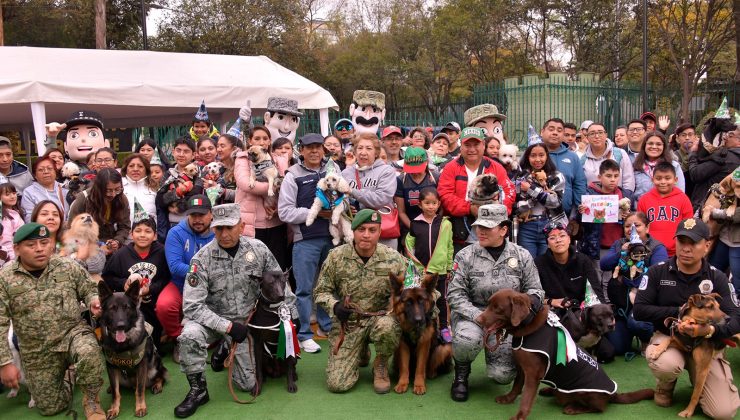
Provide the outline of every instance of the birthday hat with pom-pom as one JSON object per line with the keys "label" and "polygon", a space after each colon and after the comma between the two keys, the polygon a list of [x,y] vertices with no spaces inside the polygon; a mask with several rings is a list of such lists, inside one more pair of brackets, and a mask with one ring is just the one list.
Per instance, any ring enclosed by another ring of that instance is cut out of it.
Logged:
{"label": "birthday hat with pom-pom", "polygon": [[198,110],[195,114],[194,118],[194,122],[205,122],[210,124],[210,120],[205,103],[205,101],[203,100]]}
{"label": "birthday hat with pom-pom", "polygon": [[541,137],[530,123],[528,126],[528,146],[533,146],[531,145],[542,143],[543,141]]}

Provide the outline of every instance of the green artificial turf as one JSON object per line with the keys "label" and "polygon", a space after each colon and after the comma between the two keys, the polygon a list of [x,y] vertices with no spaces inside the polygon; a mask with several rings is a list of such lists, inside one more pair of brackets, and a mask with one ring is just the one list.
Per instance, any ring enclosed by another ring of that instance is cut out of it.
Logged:
{"label": "green artificial turf", "polygon": [[[247,417],[261,419],[341,419],[345,420],[382,419],[505,419],[515,414],[518,408],[519,398],[511,405],[498,405],[493,398],[509,391],[510,385],[497,385],[486,378],[482,355],[475,361],[470,381],[470,399],[464,403],[453,402],[449,395],[452,373],[427,381],[427,395],[417,396],[412,393],[377,395],[372,390],[372,375],[369,367],[361,369],[360,382],[350,391],[343,394],[331,394],[325,388],[325,372],[328,348],[328,341],[320,341],[323,351],[317,354],[304,354],[298,365],[298,393],[287,394],[284,378],[270,379],[264,386],[263,393],[252,405],[239,405],[233,402],[227,387],[226,372],[214,373],[208,365],[206,372],[211,401],[199,409],[193,418],[227,419]],[[691,391],[688,376],[684,372],[677,388],[672,408],[658,408],[651,400],[632,405],[611,405],[605,414],[614,419],[674,419],[688,402]],[[162,393],[156,396],[147,391],[148,419],[174,418],[173,410],[189,390],[185,378],[168,354],[164,360],[171,376]],[[603,367],[618,384],[621,392],[655,386],[644,358],[639,357],[627,363],[622,358]],[[27,408],[29,393],[23,388],[16,399],[0,398],[0,419],[28,419],[41,417],[36,410]],[[552,398],[538,396],[530,417],[534,419],[566,418]],[[134,418],[134,398],[132,390],[123,390],[120,419]],[[740,377],[740,349],[727,349],[735,377]],[[75,392],[75,408],[83,419],[80,392],[78,388]],[[106,410],[112,398],[104,392],[100,398]],[[580,415],[577,419],[604,418],[600,415]],[[241,399],[249,399],[247,393],[240,393]],[[706,418],[699,411],[694,418]]]}

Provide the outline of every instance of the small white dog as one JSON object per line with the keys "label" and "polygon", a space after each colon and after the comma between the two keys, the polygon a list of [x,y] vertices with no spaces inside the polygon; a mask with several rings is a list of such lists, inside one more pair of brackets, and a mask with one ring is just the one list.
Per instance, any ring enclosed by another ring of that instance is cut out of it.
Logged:
{"label": "small white dog", "polygon": [[316,197],[310,209],[306,222],[306,226],[311,226],[318,216],[318,213],[322,210],[331,210],[332,214],[331,221],[329,228],[330,233],[333,238],[333,244],[338,246],[343,236],[346,243],[352,243],[353,239],[353,234],[350,221],[342,214],[349,210],[349,206],[347,195],[350,191],[349,184],[340,174],[330,173],[318,181]]}
{"label": "small white dog", "polygon": [[508,170],[518,170],[518,163],[517,159],[518,149],[515,144],[505,144],[500,146],[499,153],[499,158],[506,168]]}
{"label": "small white dog", "polygon": [[224,166],[222,162],[214,161],[204,166],[201,172],[201,177],[205,180],[209,187],[215,185],[221,176],[221,171]]}
{"label": "small white dog", "polygon": [[269,153],[265,152],[263,148],[255,145],[250,147],[247,152],[251,167],[249,182],[250,188],[254,188],[255,182],[258,180],[268,182],[268,189],[267,193],[269,197],[273,197],[275,195],[274,186],[275,180],[279,175],[278,170],[273,161]]}
{"label": "small white dog", "polygon": [[[13,359],[13,364],[19,369],[20,373],[20,384],[26,384],[25,377],[22,367],[20,354],[16,342],[13,341],[14,332],[13,327],[11,322],[7,338],[9,347],[10,347]],[[7,395],[7,398],[16,398],[19,392],[19,388],[11,388]],[[28,404],[28,408],[32,408],[35,407],[35,400],[31,394],[31,398]]]}

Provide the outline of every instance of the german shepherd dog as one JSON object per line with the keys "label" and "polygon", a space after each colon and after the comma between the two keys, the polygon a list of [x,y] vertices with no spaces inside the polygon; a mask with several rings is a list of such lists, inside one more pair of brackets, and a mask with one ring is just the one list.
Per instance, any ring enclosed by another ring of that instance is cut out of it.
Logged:
{"label": "german shepherd dog", "polygon": [[452,346],[448,343],[442,343],[439,338],[439,331],[436,319],[432,318],[435,302],[433,295],[435,288],[435,276],[427,274],[422,278],[421,287],[404,288],[404,277],[392,273],[389,275],[392,289],[391,304],[393,313],[400,325],[402,332],[400,343],[394,355],[394,366],[398,371],[398,383],[394,389],[396,393],[405,393],[408,388],[410,374],[414,375],[413,394],[422,395],[426,392],[425,380],[450,371],[452,364]]}
{"label": "german shepherd dog", "polygon": [[145,324],[143,313],[139,310],[139,281],[133,281],[125,293],[113,292],[105,282],[101,281],[97,287],[102,309],[102,315],[99,320],[101,331],[101,345],[105,358],[112,396],[112,404],[107,413],[107,419],[115,418],[119,415],[121,398],[120,385],[135,389],[136,402],[135,415],[140,418],[147,414],[145,399],[145,389],[150,387],[153,394],[160,393],[167,378],[167,370],[164,366]]}
{"label": "german shepherd dog", "polygon": [[297,362],[296,357],[290,356],[283,360],[278,359],[277,355],[279,336],[279,327],[281,322],[281,311],[288,311],[282,316],[290,316],[290,311],[285,302],[285,289],[288,282],[288,272],[268,271],[263,273],[260,283],[260,295],[254,313],[249,322],[249,327],[253,340],[253,352],[255,363],[256,384],[252,391],[252,395],[256,396],[260,394],[265,375],[275,378],[285,373],[287,378],[287,390],[291,393],[297,392],[297,372],[296,368]]}

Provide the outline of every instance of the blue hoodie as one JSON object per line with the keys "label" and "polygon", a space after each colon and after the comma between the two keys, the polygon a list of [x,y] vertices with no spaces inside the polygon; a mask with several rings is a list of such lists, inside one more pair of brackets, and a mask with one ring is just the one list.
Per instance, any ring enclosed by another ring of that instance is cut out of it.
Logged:
{"label": "blue hoodie", "polygon": [[577,208],[581,202],[581,198],[586,192],[587,183],[584,170],[580,163],[578,155],[562,143],[560,147],[557,151],[549,151],[549,155],[553,160],[556,165],[557,169],[565,178],[565,188],[562,200],[563,209],[566,215],[570,216],[572,210]]}
{"label": "blue hoodie", "polygon": [[171,275],[171,281],[177,286],[181,294],[183,290],[185,277],[190,268],[190,260],[201,248],[213,240],[215,234],[210,229],[202,234],[197,234],[190,228],[187,218],[181,221],[168,232],[165,244],[165,254]]}

